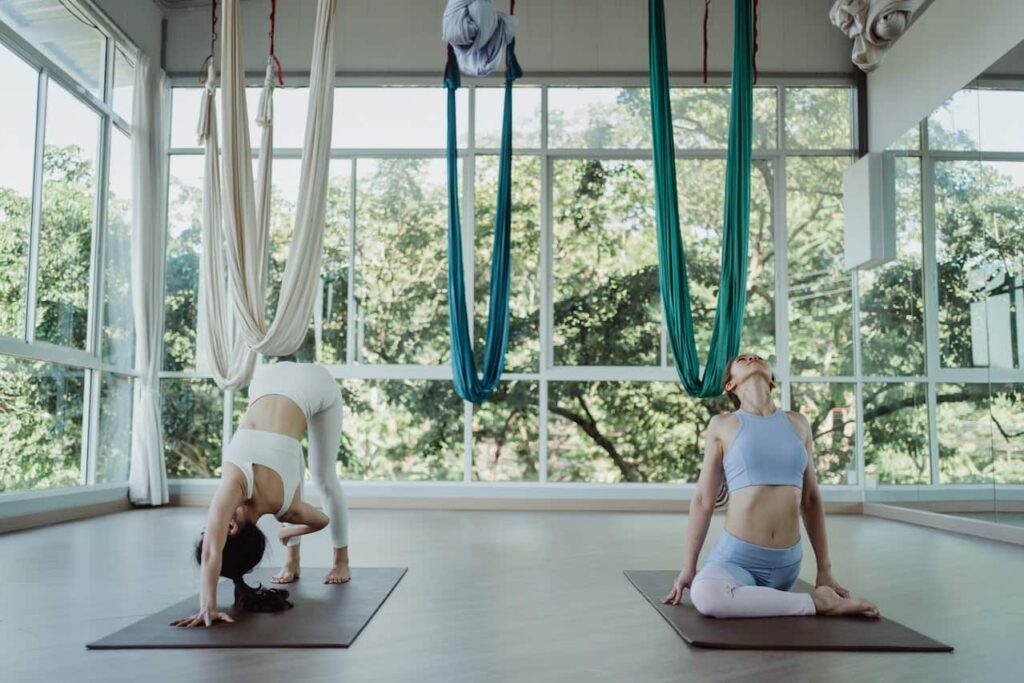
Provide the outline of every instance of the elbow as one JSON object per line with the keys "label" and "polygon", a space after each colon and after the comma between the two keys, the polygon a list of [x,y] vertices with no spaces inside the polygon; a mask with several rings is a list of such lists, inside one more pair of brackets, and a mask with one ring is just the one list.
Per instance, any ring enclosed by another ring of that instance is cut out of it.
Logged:
{"label": "elbow", "polygon": [[815,490],[810,492],[805,493],[801,500],[800,506],[802,513],[810,513],[823,507],[823,501],[819,491]]}
{"label": "elbow", "polygon": [[709,498],[703,491],[697,490],[690,502],[690,513],[692,514],[700,512],[709,513],[707,514],[713,513],[714,507],[714,502],[713,498]]}

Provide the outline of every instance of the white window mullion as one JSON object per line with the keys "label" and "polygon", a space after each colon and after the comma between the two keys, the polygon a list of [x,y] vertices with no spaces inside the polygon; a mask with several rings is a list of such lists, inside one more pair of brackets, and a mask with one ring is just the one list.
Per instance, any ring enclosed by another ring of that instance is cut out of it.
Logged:
{"label": "white window mullion", "polygon": [[45,148],[46,110],[49,78],[46,69],[39,72],[36,109],[36,133],[33,166],[33,178],[29,246],[29,263],[26,292],[26,308],[24,337],[27,342],[31,343],[35,341],[37,289],[38,277],[39,244],[41,225],[43,179],[43,160]]}
{"label": "white window mullion", "polygon": [[548,477],[548,398],[549,384],[546,373],[551,365],[552,339],[552,292],[551,287],[552,221],[551,164],[548,154],[548,87],[541,87],[541,105],[540,208],[540,242],[539,279],[540,283],[539,338],[539,371],[541,379],[539,383],[539,421],[538,430],[539,454],[538,480],[542,483],[546,482]]}
{"label": "white window mullion", "polygon": [[346,348],[345,363],[352,364],[357,362],[356,336],[355,332],[357,319],[355,290],[356,282],[355,270],[357,266],[356,259],[357,220],[356,216],[357,204],[356,196],[358,187],[357,178],[357,171],[358,159],[352,158],[350,164],[349,238],[347,301]]}
{"label": "white window mullion", "polygon": [[922,236],[924,261],[923,266],[924,287],[926,368],[929,441],[930,485],[935,486],[941,484],[937,424],[937,378],[940,372],[938,313],[938,291],[936,229],[935,222],[934,161],[929,150],[927,125],[923,122],[920,129],[921,165]]}
{"label": "white window mullion", "polygon": [[776,91],[776,128],[777,146],[780,151],[774,166],[773,202],[775,254],[775,309],[776,369],[779,377],[783,379],[781,390],[781,400],[783,409],[791,409],[792,401],[792,385],[790,379],[789,323],[788,288],[789,284],[788,265],[788,224],[786,195],[785,132],[784,124],[785,110],[784,88],[778,87]]}

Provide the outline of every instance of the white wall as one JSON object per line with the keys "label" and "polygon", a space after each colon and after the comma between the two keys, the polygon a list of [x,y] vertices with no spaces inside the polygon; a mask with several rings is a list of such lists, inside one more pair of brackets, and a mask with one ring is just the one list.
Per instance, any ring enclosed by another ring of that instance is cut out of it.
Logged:
{"label": "white wall", "polygon": [[159,7],[151,0],[92,0],[141,50],[148,54],[155,64],[159,64],[162,39],[161,31],[162,13]]}
{"label": "white wall", "polygon": [[[515,11],[521,20],[517,44],[520,60],[526,73],[647,71],[647,0],[520,0]],[[339,26],[336,58],[339,72],[409,72],[431,74],[442,71],[444,56],[439,27],[446,0],[339,0]],[[760,3],[758,67],[763,72],[850,73],[850,42],[828,22],[829,0],[773,0]],[[165,68],[170,73],[190,74],[197,71],[209,49],[209,8],[168,12],[168,39]],[[695,73],[701,69],[703,0],[666,0],[670,69]],[[278,3],[277,52],[286,71],[308,73],[316,0],[289,0]],[[268,2],[255,0],[242,3],[247,71],[259,72],[265,67]],[[727,72],[731,64],[732,3],[727,0],[714,1],[709,30],[709,70]],[[498,9],[507,9],[507,0],[497,0]]]}
{"label": "white wall", "polygon": [[869,150],[882,151],[908,129],[930,113],[951,95],[989,67],[1024,38],[1024,0],[936,0],[888,52],[884,63],[867,78]]}

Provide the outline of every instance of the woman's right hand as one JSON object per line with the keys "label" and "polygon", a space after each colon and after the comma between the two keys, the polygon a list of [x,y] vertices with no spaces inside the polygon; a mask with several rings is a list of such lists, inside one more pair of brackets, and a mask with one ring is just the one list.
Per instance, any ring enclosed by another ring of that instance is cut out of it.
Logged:
{"label": "woman's right hand", "polygon": [[678,576],[669,595],[664,598],[663,604],[668,604],[677,605],[680,603],[684,590],[690,587],[697,572],[693,569],[684,568]]}
{"label": "woman's right hand", "polygon": [[235,623],[233,618],[226,613],[207,609],[202,609],[197,614],[173,621],[169,625],[180,627],[193,627],[203,625],[209,628],[220,621],[228,623]]}

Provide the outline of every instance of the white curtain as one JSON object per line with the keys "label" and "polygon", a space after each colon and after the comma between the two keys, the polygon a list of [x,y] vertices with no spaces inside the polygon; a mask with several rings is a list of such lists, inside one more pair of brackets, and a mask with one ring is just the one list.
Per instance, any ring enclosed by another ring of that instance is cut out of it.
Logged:
{"label": "white curtain", "polygon": [[318,292],[332,129],[336,0],[318,0],[310,77],[309,100],[294,231],[274,319],[268,326],[264,311],[271,176],[272,134],[272,101],[269,92],[265,92],[258,117],[263,127],[260,151],[259,186],[254,188],[245,94],[244,63],[240,32],[239,0],[225,1],[222,50],[223,144],[222,193],[223,203],[223,236],[227,251],[228,277],[239,334],[252,351],[266,355],[288,355],[302,344]]}
{"label": "white curtain", "polygon": [[139,375],[135,383],[135,399],[133,415],[131,463],[129,481],[130,501],[143,505],[162,505],[169,500],[161,430],[159,379],[160,357],[160,331],[163,299],[164,243],[161,227],[166,187],[166,157],[164,143],[167,86],[162,70],[152,65],[147,55],[139,53],[135,70],[132,133],[132,178],[131,284],[136,338],[136,365]]}

